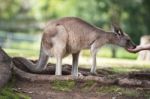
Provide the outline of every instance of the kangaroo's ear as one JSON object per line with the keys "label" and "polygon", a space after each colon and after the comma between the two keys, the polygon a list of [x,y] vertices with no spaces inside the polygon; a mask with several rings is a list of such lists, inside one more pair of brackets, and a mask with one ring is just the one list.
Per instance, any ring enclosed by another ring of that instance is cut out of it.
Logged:
{"label": "kangaroo's ear", "polygon": [[113,30],[116,34],[121,35],[123,35],[124,34],[121,28],[117,26],[113,26]]}
{"label": "kangaroo's ear", "polygon": [[123,31],[122,30],[119,26],[114,23],[112,23],[111,26],[112,29],[115,34],[120,35],[118,36],[124,35]]}

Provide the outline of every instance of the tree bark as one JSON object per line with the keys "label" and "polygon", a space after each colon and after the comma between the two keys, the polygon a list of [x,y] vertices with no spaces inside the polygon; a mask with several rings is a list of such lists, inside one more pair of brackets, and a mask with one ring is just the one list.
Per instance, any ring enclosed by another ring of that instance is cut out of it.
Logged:
{"label": "tree bark", "polygon": [[10,79],[12,75],[11,68],[12,68],[11,65],[11,59],[0,47],[0,88],[4,86]]}

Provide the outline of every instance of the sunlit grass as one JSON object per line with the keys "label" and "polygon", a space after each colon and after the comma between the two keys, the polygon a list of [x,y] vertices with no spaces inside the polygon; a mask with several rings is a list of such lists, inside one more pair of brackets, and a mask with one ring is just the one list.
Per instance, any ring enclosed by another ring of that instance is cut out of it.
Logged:
{"label": "sunlit grass", "polygon": [[[117,48],[116,51],[116,58],[129,59],[136,59],[137,58],[137,54],[130,53],[125,50],[126,49],[121,48]],[[98,57],[104,57],[111,58],[112,56],[112,52],[110,47],[103,47],[98,51],[97,56]],[[82,53],[82,55],[86,57],[90,57],[91,55],[91,54],[89,50],[84,50]]]}
{"label": "sunlit grass", "polygon": [[17,41],[19,42],[16,41],[11,44],[13,45],[9,45],[11,48],[16,49],[27,49],[31,50],[39,48],[40,43],[38,42],[32,42],[20,41],[21,42]]}
{"label": "sunlit grass", "polygon": [[[133,54],[129,53],[124,50],[120,48],[117,51],[116,57],[125,57],[129,59],[127,59],[111,58],[111,52],[110,48],[106,47],[104,47],[98,52],[97,59],[97,68],[110,68],[115,72],[122,73],[134,71],[147,70],[145,69],[150,70],[150,62],[148,61],[140,61],[136,60],[137,54]],[[39,49],[32,50],[22,49],[10,49],[6,48],[5,51],[11,56],[18,56],[25,57],[31,59],[38,59],[39,55]],[[80,56],[79,59],[79,66],[86,68],[90,68],[91,66],[91,57],[90,52],[89,50],[85,50],[83,51],[82,51]],[[72,64],[72,59],[71,55],[63,59],[63,64]],[[51,57],[49,62],[54,63],[56,63],[56,59]],[[104,58],[105,57],[107,58]]]}
{"label": "sunlit grass", "polygon": [[39,50],[38,49],[32,50],[34,49],[30,50],[32,49],[13,49],[5,48],[4,50],[11,56],[16,57],[14,56],[28,57],[29,58],[38,57],[39,53]]}
{"label": "sunlit grass", "polygon": [[[33,57],[37,57],[39,56],[40,44],[40,40],[37,41],[39,42],[26,42],[28,41],[15,42],[11,43],[11,46],[8,42],[9,45],[5,44],[8,46],[9,46],[9,48],[5,48],[5,49],[10,55],[15,56],[20,56]],[[135,59],[137,58],[137,54],[130,53],[125,50],[122,48],[116,46],[116,58],[131,59]],[[101,48],[100,49],[97,54],[97,57],[102,57],[111,58],[112,56],[111,46],[109,45],[107,45]],[[90,50],[82,50],[81,52],[82,56],[86,57],[90,57],[91,55]]]}

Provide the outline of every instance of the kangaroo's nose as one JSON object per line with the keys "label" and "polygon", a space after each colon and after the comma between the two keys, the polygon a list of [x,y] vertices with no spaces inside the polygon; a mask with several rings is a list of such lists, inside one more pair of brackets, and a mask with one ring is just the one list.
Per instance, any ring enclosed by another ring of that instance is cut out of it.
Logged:
{"label": "kangaroo's nose", "polygon": [[136,48],[137,45],[135,44],[133,44],[133,48]]}

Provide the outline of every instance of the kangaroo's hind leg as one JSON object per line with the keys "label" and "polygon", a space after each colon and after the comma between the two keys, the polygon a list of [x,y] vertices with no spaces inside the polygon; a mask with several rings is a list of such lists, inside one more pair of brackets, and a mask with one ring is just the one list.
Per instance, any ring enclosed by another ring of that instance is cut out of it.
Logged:
{"label": "kangaroo's hind leg", "polygon": [[57,61],[56,66],[55,76],[56,75],[62,75],[62,58],[65,56],[66,52],[66,48],[68,35],[63,25],[57,25],[56,27],[57,31],[57,35],[56,36],[52,38],[53,45],[54,45],[52,49],[53,49],[54,56],[55,56]]}
{"label": "kangaroo's hind leg", "polygon": [[73,57],[72,64],[72,75],[74,76],[78,76],[78,63],[79,53],[81,52],[77,52],[77,53],[72,54],[72,59]]}

